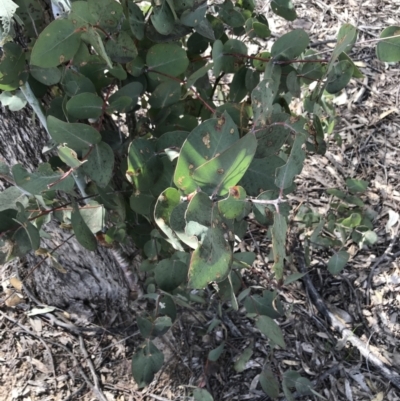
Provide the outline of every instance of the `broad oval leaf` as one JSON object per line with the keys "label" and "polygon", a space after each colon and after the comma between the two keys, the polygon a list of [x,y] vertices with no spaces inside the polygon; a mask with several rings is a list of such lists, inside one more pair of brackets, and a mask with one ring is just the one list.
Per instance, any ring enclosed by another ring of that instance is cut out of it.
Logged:
{"label": "broad oval leaf", "polygon": [[67,112],[73,116],[79,119],[87,119],[92,118],[96,119],[102,115],[103,109],[103,100],[97,95],[93,93],[81,93],[75,96],[74,96],[67,102],[66,107]]}
{"label": "broad oval leaf", "polygon": [[328,269],[330,273],[334,275],[338,274],[343,270],[346,265],[348,261],[350,256],[348,252],[346,251],[340,251],[336,253],[330,258],[330,259],[328,263]]}
{"label": "broad oval leaf", "polygon": [[76,151],[82,151],[100,142],[101,140],[101,135],[92,127],[88,125],[79,123],[66,123],[52,116],[48,116],[47,122],[49,133],[53,140],[59,144],[64,144]]}
{"label": "broad oval leaf", "polygon": [[64,19],[59,19],[51,22],[43,31],[40,35],[33,48],[31,56],[30,64],[45,68],[55,67],[69,60],[74,56],[78,49],[80,44],[80,33],[76,28],[72,21]]}
{"label": "broad oval leaf", "polygon": [[209,284],[214,281],[221,281],[227,277],[230,271],[232,260],[232,251],[224,236],[223,232],[218,228],[209,228],[202,243],[200,243],[197,249],[193,252],[189,268],[189,287],[196,289],[203,289]]}
{"label": "broad oval leaf", "polygon": [[260,383],[263,390],[269,397],[274,398],[272,399],[278,398],[279,394],[279,383],[269,366],[265,367],[264,368],[260,374]]}
{"label": "broad oval leaf", "polygon": [[280,16],[289,21],[294,21],[297,17],[296,10],[295,12],[294,6],[291,0],[272,0],[271,2],[271,6],[272,10],[276,15]]}
{"label": "broad oval leaf", "polygon": [[155,374],[160,370],[164,362],[164,356],[152,342],[148,342],[146,346],[142,348],[135,353],[132,358],[132,373],[133,377],[140,388],[144,387],[150,383],[153,379]]}
{"label": "broad oval leaf", "polygon": [[71,222],[74,232],[79,243],[85,248],[91,251],[96,250],[97,246],[97,241],[94,235],[89,228],[82,217],[79,210],[77,206],[75,205],[73,210],[71,214]]}
{"label": "broad oval leaf", "polygon": [[[189,62],[185,50],[176,44],[168,43],[166,44],[157,44],[151,47],[147,53],[146,60],[149,72],[155,71],[175,77],[179,75],[185,71],[189,64]],[[151,78],[161,81],[166,79],[162,79],[160,74],[150,73]]]}
{"label": "broad oval leaf", "polygon": [[157,86],[157,87],[150,97],[149,99],[149,103],[152,107],[156,109],[160,109],[165,108],[173,104],[179,102],[181,93],[181,88],[179,83],[175,81],[166,81]]}
{"label": "broad oval leaf", "polygon": [[273,45],[271,51],[271,56],[276,60],[290,60],[294,59],[302,54],[306,49],[309,43],[309,37],[305,31],[301,29],[296,29],[281,36]]}
{"label": "broad oval leaf", "polygon": [[94,145],[91,150],[86,162],[84,163],[82,168],[87,175],[99,186],[103,188],[107,186],[110,181],[112,177],[114,164],[114,153],[110,146],[102,141],[99,143]]}
{"label": "broad oval leaf", "polygon": [[[382,31],[380,35],[380,39],[384,39],[378,42],[376,49],[376,53],[379,60],[386,62],[396,62],[400,61],[400,26],[389,26]],[[391,37],[396,36],[398,37]]]}
{"label": "broad oval leaf", "polygon": [[286,347],[282,332],[280,328],[274,320],[267,316],[262,315],[257,318],[256,326],[264,335],[285,350]]}
{"label": "broad oval leaf", "polygon": [[254,156],[257,146],[257,141],[254,134],[249,133],[223,152],[205,163],[193,171],[192,178],[206,193],[213,194],[217,194],[222,196],[228,193],[229,188],[237,184],[246,172]]}

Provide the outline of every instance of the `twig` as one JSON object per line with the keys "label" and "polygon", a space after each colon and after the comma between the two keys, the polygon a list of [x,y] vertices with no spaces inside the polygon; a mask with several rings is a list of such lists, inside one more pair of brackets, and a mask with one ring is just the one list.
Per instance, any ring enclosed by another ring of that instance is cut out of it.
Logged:
{"label": "twig", "polygon": [[90,357],[89,356],[84,343],[83,337],[79,334],[79,340],[81,351],[84,357],[85,358],[91,372],[94,384],[94,385],[93,389],[98,398],[98,400],[103,401],[107,401],[107,399],[103,393],[100,387],[100,382],[95,370],[93,363]]}
{"label": "twig", "polygon": [[[391,369],[374,354],[362,340],[355,335],[353,331],[349,329],[329,310],[313,284],[309,275],[305,275],[302,279],[309,296],[317,309],[327,320],[336,331],[340,333],[343,337],[341,341],[345,342],[347,341],[351,343],[360,353],[366,359],[367,363],[374,365],[381,375],[391,382],[396,388],[400,390],[400,375]],[[295,251],[296,258],[298,263],[298,268],[301,273],[306,273],[306,268],[303,251],[299,246]]]}
{"label": "twig", "polygon": [[78,399],[77,396],[84,390],[86,386],[86,382],[83,382],[82,386],[77,390],[73,393],[68,396],[64,401],[73,401]]}

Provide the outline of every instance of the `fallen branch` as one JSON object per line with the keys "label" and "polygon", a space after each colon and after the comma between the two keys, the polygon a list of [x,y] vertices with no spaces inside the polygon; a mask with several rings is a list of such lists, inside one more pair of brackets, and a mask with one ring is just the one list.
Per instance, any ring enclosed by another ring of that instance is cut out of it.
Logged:
{"label": "fallen branch", "polygon": [[[388,366],[376,355],[368,349],[368,346],[349,329],[330,311],[314,286],[309,275],[306,274],[302,279],[308,294],[311,300],[317,309],[327,320],[333,328],[343,336],[342,342],[348,341],[355,347],[366,360],[368,363],[373,365],[381,375],[391,382],[396,388],[400,390],[400,375]],[[301,273],[306,273],[307,271],[304,258],[304,254],[301,248],[297,248],[295,251],[296,258],[298,263],[298,268]]]}

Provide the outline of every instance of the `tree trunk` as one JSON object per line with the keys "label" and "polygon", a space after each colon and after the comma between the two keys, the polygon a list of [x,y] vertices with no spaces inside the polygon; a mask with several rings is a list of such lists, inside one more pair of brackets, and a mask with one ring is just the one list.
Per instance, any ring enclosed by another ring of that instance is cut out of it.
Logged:
{"label": "tree trunk", "polygon": [[[118,321],[126,320],[129,315],[128,308],[128,302],[130,289],[125,275],[122,269],[124,261],[113,251],[99,245],[97,252],[90,252],[83,248],[73,236],[67,241],[73,232],[64,230],[57,224],[53,222],[45,226],[44,230],[50,234],[51,240],[42,240],[41,247],[51,250],[59,246],[54,254],[57,260],[66,272],[60,272],[48,258],[29,274],[29,270],[37,264],[43,257],[30,253],[23,262],[18,264],[19,273],[22,278],[27,276],[25,283],[30,291],[42,302],[62,309],[78,317],[109,326]],[[41,153],[43,146],[49,139],[45,130],[40,127],[37,121],[32,120],[30,109],[28,105],[24,110],[17,112],[12,112],[0,106],[0,156],[10,166],[20,163],[29,170],[33,170],[40,163],[46,160]],[[0,181],[0,191],[4,189],[8,184]]]}

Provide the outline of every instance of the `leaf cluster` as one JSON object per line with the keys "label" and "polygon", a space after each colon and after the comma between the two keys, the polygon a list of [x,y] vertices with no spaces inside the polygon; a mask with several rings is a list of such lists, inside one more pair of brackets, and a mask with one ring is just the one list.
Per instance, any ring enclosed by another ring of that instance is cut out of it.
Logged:
{"label": "leaf cluster", "polygon": [[[90,251],[98,247],[96,236],[101,233],[107,243],[124,242],[130,236],[142,250],[143,260],[140,269],[147,274],[145,298],[154,306],[136,322],[146,342],[132,359],[132,373],[139,386],[147,385],[162,366],[163,356],[151,340],[162,335],[173,325],[180,307],[190,307],[193,302],[205,302],[205,290],[212,282],[220,300],[236,311],[241,303],[260,332],[268,339],[271,349],[286,345],[276,320],[286,314],[275,291],[265,290],[262,294],[243,286],[241,276],[253,263],[255,256],[252,252],[235,253],[235,244],[245,237],[249,215],[266,227],[271,244],[272,271],[278,285],[284,284],[288,215],[292,213],[286,196],[295,190],[295,181],[307,157],[325,152],[327,134],[333,130],[334,117],[324,95],[338,93],[353,79],[363,76],[348,55],[358,36],[355,27],[345,23],[338,32],[337,44],[328,58],[309,48],[309,37],[304,30],[296,29],[272,41],[267,17],[256,12],[255,0],[227,0],[217,5],[201,0],[155,0],[148,2],[104,0],[71,1],[71,9],[49,23],[39,0],[7,0],[2,17],[2,38],[8,38],[2,49],[0,65],[0,100],[14,110],[24,107],[25,99],[34,107],[43,96],[50,93],[52,100],[43,117],[49,137],[53,158],[30,173],[20,165],[0,165],[0,173],[16,184],[0,194],[0,263],[33,250],[40,253],[40,239],[45,233],[45,225],[52,218],[72,228],[78,241]],[[358,195],[367,185],[362,181],[348,180],[348,191],[332,190],[328,193],[334,197],[329,214],[323,217],[306,208],[300,209],[297,219],[311,247],[332,247],[337,250],[327,266],[333,274],[338,274],[350,258],[344,247],[349,238],[362,245],[373,243],[372,221]],[[384,40],[377,47],[378,56],[386,61],[398,61],[398,27],[390,27],[382,33]],[[295,372],[286,372],[282,386],[287,398],[291,399],[291,388],[308,395],[312,390],[308,381]],[[269,364],[259,378],[264,391],[271,397],[279,396],[279,385]],[[290,21],[297,17],[291,0],[272,0],[271,12]],[[27,40],[28,49],[11,40],[13,23],[18,23]],[[251,346],[237,360],[235,367],[239,372],[251,356]],[[208,354],[209,361],[216,361],[224,351],[223,343]],[[294,113],[293,103],[303,102],[304,114]],[[198,390],[196,399],[207,399],[208,395]],[[251,55],[250,44],[258,46],[259,52]],[[125,121],[119,127],[106,121]],[[208,329],[212,331],[220,322],[215,320]],[[287,278],[286,284],[296,280],[299,276]],[[62,272],[62,267],[54,260],[54,266]]]}

